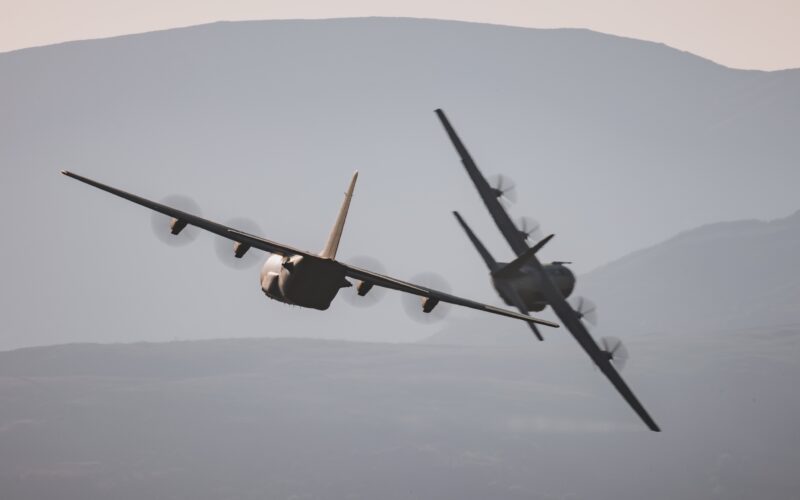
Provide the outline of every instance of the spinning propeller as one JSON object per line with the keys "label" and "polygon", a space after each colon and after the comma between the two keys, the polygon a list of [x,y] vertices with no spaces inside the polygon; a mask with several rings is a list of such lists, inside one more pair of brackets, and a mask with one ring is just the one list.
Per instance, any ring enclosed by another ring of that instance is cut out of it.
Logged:
{"label": "spinning propeller", "polygon": [[[360,281],[356,281],[353,286],[341,291],[342,296],[348,304],[358,307],[368,307],[373,305],[380,301],[385,294],[386,289],[382,287],[374,287]],[[379,261],[371,257],[365,256],[358,256],[347,260],[348,263],[355,267],[361,268],[381,274],[385,274],[385,268]]]}
{"label": "spinning propeller", "polygon": [[599,346],[601,350],[607,357],[610,362],[620,371],[623,369],[628,358],[628,351],[622,342],[622,341],[614,337],[604,337],[600,339]]}
{"label": "spinning propeller", "polygon": [[487,181],[493,193],[501,202],[505,202],[509,204],[515,203],[517,199],[516,194],[516,190],[514,182],[508,177],[501,175],[495,175],[488,178]]}
{"label": "spinning propeller", "polygon": [[[199,230],[195,227],[184,224],[166,215],[153,211],[151,221],[152,228],[157,238],[168,245],[177,247],[185,245],[194,241],[199,233]],[[186,196],[180,195],[171,195],[161,200],[162,204],[176,208],[181,211],[200,216],[200,207],[194,200]]]}
{"label": "spinning propeller", "polygon": [[[248,251],[249,247],[229,239],[217,235],[214,239],[215,249],[217,256],[221,262],[230,267],[236,269],[243,269],[250,268],[259,263],[263,258],[263,253]],[[250,219],[241,217],[237,217],[229,220],[224,224],[241,232],[260,236],[262,233],[257,223]]]}
{"label": "spinning propeller", "polygon": [[[402,294],[402,300],[403,306],[407,314],[414,320],[421,323],[433,323],[439,321],[445,317],[450,309],[451,305],[446,303],[440,303],[430,302],[426,297],[422,297],[411,294]],[[409,281],[412,283],[447,293],[451,292],[451,288],[445,279],[436,273],[427,272],[416,275]],[[428,313],[423,310],[427,308],[433,308]]]}
{"label": "spinning propeller", "polygon": [[540,229],[540,224],[535,219],[528,217],[519,218],[516,226],[522,236],[524,237],[526,241],[531,242],[539,241],[542,237],[542,233]]}
{"label": "spinning propeller", "polygon": [[[613,337],[602,337],[599,342],[598,346],[601,351],[617,370],[621,371],[624,367],[629,356],[628,351],[620,339]],[[569,301],[579,319],[584,320],[593,326],[597,324],[597,309],[595,304],[588,299],[579,296]]]}
{"label": "spinning propeller", "polygon": [[572,306],[579,318],[586,321],[590,324],[594,326],[597,324],[597,309],[595,304],[588,299],[579,296],[574,299],[570,300]]}
{"label": "spinning propeller", "polygon": [[[171,246],[183,246],[194,241],[199,233],[199,229],[157,212],[153,212],[151,219],[152,229],[159,240]],[[249,247],[245,246],[226,238],[215,236],[215,248],[217,255],[221,262],[235,269],[242,269],[251,267],[260,260],[259,252],[248,252]],[[160,203],[197,216],[201,216],[200,206],[191,198],[181,195],[170,195],[163,199]],[[250,219],[242,218],[235,218],[228,221],[226,225],[246,233],[257,235],[262,234],[259,226]]]}

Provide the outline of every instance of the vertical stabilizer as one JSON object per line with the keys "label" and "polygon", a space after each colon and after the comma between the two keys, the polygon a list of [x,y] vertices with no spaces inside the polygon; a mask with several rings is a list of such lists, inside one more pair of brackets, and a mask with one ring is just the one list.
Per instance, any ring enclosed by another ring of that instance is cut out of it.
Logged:
{"label": "vertical stabilizer", "polygon": [[353,175],[345,195],[345,197],[334,225],[331,231],[325,246],[318,256],[325,258],[334,259],[336,255],[350,205],[358,175],[358,170]]}

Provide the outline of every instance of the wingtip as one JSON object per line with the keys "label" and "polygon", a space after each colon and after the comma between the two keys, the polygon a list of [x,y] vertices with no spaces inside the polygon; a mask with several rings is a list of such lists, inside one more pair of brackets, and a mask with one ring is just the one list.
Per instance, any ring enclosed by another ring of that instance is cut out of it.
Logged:
{"label": "wingtip", "polygon": [[[550,327],[553,328],[560,328],[560,325],[557,323],[526,315],[525,316],[531,319],[527,320],[533,324],[537,324]],[[539,339],[542,340],[544,339]]]}
{"label": "wingtip", "polygon": [[70,174],[72,173],[67,170],[61,170],[60,173],[63,175],[68,176],[72,175]]}

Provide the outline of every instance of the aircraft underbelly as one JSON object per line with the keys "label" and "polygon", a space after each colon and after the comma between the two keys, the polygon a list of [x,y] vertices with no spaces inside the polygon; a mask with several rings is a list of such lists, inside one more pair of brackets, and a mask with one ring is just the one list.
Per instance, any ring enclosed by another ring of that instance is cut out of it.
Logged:
{"label": "aircraft underbelly", "polygon": [[293,305],[321,310],[327,310],[341,287],[348,286],[343,268],[332,260],[295,255],[289,258],[274,254],[267,260],[262,269],[261,276],[261,289],[269,298]]}
{"label": "aircraft underbelly", "polygon": [[344,283],[346,283],[344,271],[340,266],[331,261],[323,259],[302,258],[296,259],[294,267],[284,272],[281,277],[281,289],[287,302],[300,306],[321,310],[327,309]]}
{"label": "aircraft underbelly", "polygon": [[[547,299],[542,290],[543,285],[541,279],[537,274],[529,272],[523,272],[512,277],[506,278],[503,285],[511,287],[514,291],[522,300],[528,311],[542,311],[548,304]],[[571,273],[560,276],[556,276],[550,277],[556,286],[557,286],[564,297],[568,297],[574,289],[574,278]],[[515,305],[515,302],[504,296],[502,290],[505,286],[494,284],[497,290],[507,305]]]}
{"label": "aircraft underbelly", "polygon": [[537,290],[532,287],[525,287],[517,292],[523,300],[529,311],[541,311],[546,307],[547,303],[545,297]]}
{"label": "aircraft underbelly", "polygon": [[[545,297],[541,293],[537,285],[537,281],[533,276],[527,275],[520,275],[509,279],[507,283],[522,300],[528,311],[541,311],[547,305]],[[505,302],[510,305],[514,305],[514,302],[509,300],[504,297]]]}

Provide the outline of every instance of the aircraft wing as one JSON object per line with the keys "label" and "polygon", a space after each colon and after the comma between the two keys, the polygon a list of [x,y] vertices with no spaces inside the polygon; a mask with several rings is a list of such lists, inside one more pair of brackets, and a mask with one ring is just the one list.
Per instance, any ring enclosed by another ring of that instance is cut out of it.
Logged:
{"label": "aircraft wing", "polygon": [[529,247],[525,240],[525,237],[514,224],[494,193],[491,187],[485,179],[442,110],[436,109],[436,113],[458,153],[465,168],[497,226],[517,256],[525,252]]}
{"label": "aircraft wing", "polygon": [[348,277],[382,287],[388,288],[415,295],[432,300],[434,305],[439,301],[513,318],[519,319],[527,322],[533,326],[537,324],[558,328],[558,324],[556,323],[492,306],[431,289],[423,286],[406,282],[390,277],[348,265],[340,262],[345,268]]}
{"label": "aircraft wing", "polygon": [[[316,259],[321,258],[309,252],[304,251],[254,235],[239,231],[235,229],[129,193],[68,171],[62,171],[62,174],[135,203],[226,238],[272,253],[284,255],[301,255]],[[409,283],[366,270],[356,268],[340,262],[339,263],[346,271],[347,276],[379,286],[414,294],[436,302],[441,301],[491,313],[558,328],[558,324],[473,301],[421,286]]]}
{"label": "aircraft wing", "polygon": [[527,263],[536,269],[542,277],[542,290],[546,297],[548,303],[567,329],[602,372],[637,414],[652,431],[660,432],[660,429],[619,374],[605,354],[597,345],[583,323],[552,281],[537,258],[533,256],[527,259]]}
{"label": "aircraft wing", "polygon": [[[531,254],[525,262],[535,268],[542,277],[543,288],[547,301],[564,325],[593,361],[650,429],[654,431],[661,431],[588,332],[581,320],[567,302],[545,271],[537,258]],[[524,254],[530,249],[524,237],[511,220],[460,139],[442,110],[437,108],[436,113],[458,153],[465,168],[497,226],[518,257]],[[524,304],[520,304],[519,311],[525,313]],[[530,323],[535,332],[540,339],[534,323]]]}
{"label": "aircraft wing", "polygon": [[179,210],[126,192],[68,171],[62,171],[62,174],[135,203],[192,225],[206,230],[223,237],[272,253],[291,256],[292,255],[316,256],[305,251],[300,250],[246,233],[239,231],[235,229]]}
{"label": "aircraft wing", "polygon": [[[521,314],[529,315],[527,307],[522,299],[513,288],[509,286],[505,286],[503,290],[504,295],[510,299]],[[530,328],[538,340],[542,341],[543,337],[539,331],[535,323],[529,323]]]}

